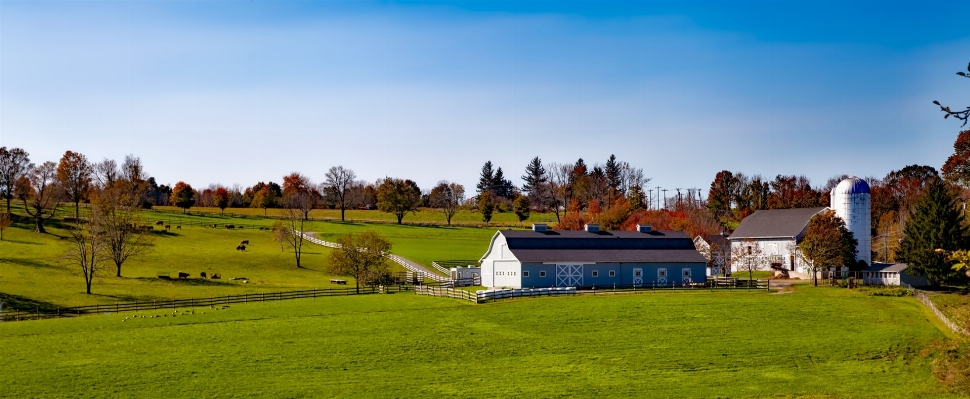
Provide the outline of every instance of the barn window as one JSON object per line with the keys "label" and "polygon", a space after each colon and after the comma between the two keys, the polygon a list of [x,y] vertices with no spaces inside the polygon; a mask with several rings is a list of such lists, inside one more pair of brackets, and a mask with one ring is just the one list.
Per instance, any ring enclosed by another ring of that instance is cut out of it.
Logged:
{"label": "barn window", "polygon": [[598,272],[597,270],[593,270],[592,273],[592,277],[598,277]]}
{"label": "barn window", "polygon": [[658,270],[658,277],[663,278],[665,278],[667,274],[666,273],[666,269],[662,268]]}
{"label": "barn window", "polygon": [[523,271],[523,277],[529,277],[529,271]]}
{"label": "barn window", "polygon": [[546,277],[546,272],[544,271],[540,271],[540,277]]}
{"label": "barn window", "polygon": [[615,273],[616,274],[614,270],[610,270],[609,272],[609,276],[611,277],[615,277]]}
{"label": "barn window", "polygon": [[683,268],[683,276],[686,277],[690,277],[691,275],[691,269],[689,269],[685,268],[684,270]]}

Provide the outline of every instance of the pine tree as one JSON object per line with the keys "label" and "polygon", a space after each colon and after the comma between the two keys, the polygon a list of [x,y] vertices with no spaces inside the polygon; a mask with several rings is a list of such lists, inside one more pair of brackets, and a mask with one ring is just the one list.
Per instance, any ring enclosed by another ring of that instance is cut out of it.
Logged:
{"label": "pine tree", "polygon": [[487,192],[493,192],[494,188],[493,184],[495,175],[491,161],[487,161],[483,166],[481,170],[479,183],[476,186],[478,194],[480,195]]}
{"label": "pine tree", "polygon": [[493,191],[497,197],[501,197],[508,198],[509,196],[507,189],[506,181],[504,177],[504,173],[501,167],[498,167],[494,175],[492,185]]}
{"label": "pine tree", "polygon": [[537,156],[526,166],[526,174],[521,177],[524,182],[522,190],[527,193],[530,200],[533,205],[541,204],[543,199],[543,189],[548,180],[548,176],[545,169],[542,164],[540,158]]}
{"label": "pine tree", "polygon": [[605,172],[609,187],[614,193],[619,190],[621,183],[621,168],[620,163],[617,162],[615,155],[611,155],[608,160],[605,167]]}
{"label": "pine tree", "polygon": [[957,206],[957,200],[951,188],[940,178],[932,178],[915,205],[911,216],[904,228],[904,237],[896,253],[897,261],[907,263],[910,271],[917,275],[924,276],[934,285],[951,281],[958,277],[945,259],[944,254],[935,250],[951,251],[966,247],[968,234],[963,224],[963,216]]}

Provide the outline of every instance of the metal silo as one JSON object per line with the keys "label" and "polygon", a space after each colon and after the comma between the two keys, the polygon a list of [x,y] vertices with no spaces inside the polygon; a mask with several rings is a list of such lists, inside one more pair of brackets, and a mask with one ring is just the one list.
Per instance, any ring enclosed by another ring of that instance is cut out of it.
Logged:
{"label": "metal silo", "polygon": [[865,261],[867,265],[871,265],[871,208],[870,189],[865,180],[852,176],[840,182],[830,193],[830,206],[845,222],[847,227],[858,241],[856,260]]}

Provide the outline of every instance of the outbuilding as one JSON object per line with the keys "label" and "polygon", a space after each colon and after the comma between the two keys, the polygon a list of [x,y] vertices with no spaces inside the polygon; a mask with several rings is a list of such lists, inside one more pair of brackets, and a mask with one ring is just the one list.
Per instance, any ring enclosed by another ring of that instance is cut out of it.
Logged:
{"label": "outbuilding", "polygon": [[584,231],[564,231],[548,230],[545,224],[534,224],[531,231],[499,230],[492,238],[488,249],[481,259],[482,284],[487,287],[529,288],[534,287],[614,287],[679,286],[706,281],[706,260],[695,248],[692,239],[686,233],[673,231],[655,231],[649,226],[637,226],[637,231],[600,231],[596,224],[587,224]]}
{"label": "outbuilding", "polygon": [[879,285],[894,286],[915,287],[928,286],[928,281],[923,277],[914,275],[907,272],[908,265],[904,263],[898,263],[894,264],[886,263],[876,263],[865,269],[860,273],[864,283],[868,285]]}

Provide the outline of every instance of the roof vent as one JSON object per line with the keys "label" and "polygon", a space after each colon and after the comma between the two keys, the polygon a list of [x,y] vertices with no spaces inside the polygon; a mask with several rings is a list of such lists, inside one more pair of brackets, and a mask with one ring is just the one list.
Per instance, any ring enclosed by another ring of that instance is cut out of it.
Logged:
{"label": "roof vent", "polygon": [[599,232],[599,225],[597,224],[586,224],[585,227],[585,231],[590,232]]}
{"label": "roof vent", "polygon": [[652,231],[652,226],[648,225],[639,225],[639,223],[636,227],[637,231],[641,233],[648,233]]}
{"label": "roof vent", "polygon": [[547,229],[547,225],[545,224],[532,224],[532,230],[536,232],[545,232]]}

